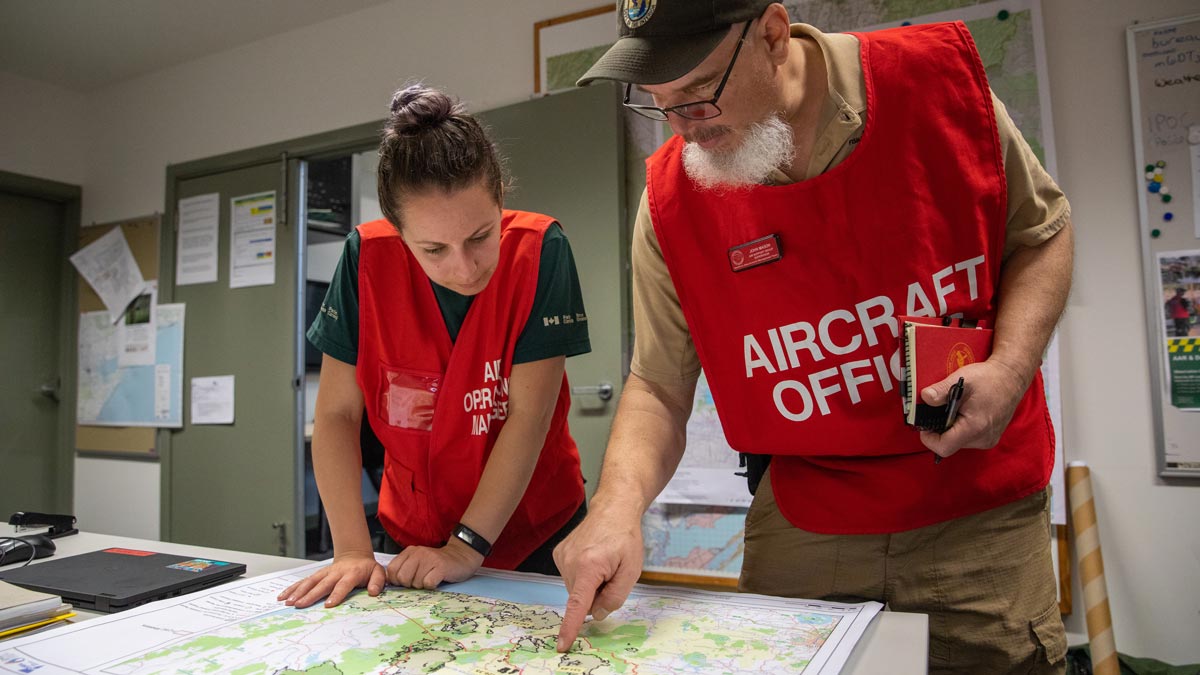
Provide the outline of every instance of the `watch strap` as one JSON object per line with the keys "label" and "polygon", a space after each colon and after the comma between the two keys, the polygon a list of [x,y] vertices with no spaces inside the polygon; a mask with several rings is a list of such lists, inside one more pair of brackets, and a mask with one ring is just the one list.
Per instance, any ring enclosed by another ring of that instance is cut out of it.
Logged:
{"label": "watch strap", "polygon": [[460,522],[454,529],[451,536],[458,539],[486,558],[490,553],[493,545],[481,535]]}

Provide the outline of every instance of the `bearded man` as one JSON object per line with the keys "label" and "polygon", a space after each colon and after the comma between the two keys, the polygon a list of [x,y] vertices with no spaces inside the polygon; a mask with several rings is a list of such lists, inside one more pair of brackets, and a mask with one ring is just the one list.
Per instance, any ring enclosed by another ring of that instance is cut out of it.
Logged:
{"label": "bearded man", "polygon": [[[633,239],[635,351],[608,445],[600,483],[586,519],[554,552],[570,596],[559,637],[559,651],[569,650],[587,614],[601,619],[621,605],[642,570],[641,516],[675,471],[683,451],[695,384],[703,366],[729,444],[751,457],[753,504],[747,516],[740,590],[783,596],[885,602],[891,609],[929,614],[931,633],[929,659],[933,672],[1063,672],[1065,646],[1048,543],[1048,485],[1055,447],[1038,367],[1070,289],[1073,238],[1068,201],[1040,164],[989,87],[975,44],[962,23],[944,23],[857,34],[827,34],[805,24],[791,24],[785,6],[761,0],[626,0],[617,4],[621,38],[579,82],[607,79],[625,83],[628,108],[669,124],[676,135],[651,157]],[[957,421],[941,435],[905,426],[900,401],[899,315],[962,316],[995,326],[992,353],[919,393],[929,405],[942,405],[958,377],[965,382]],[[649,95],[651,103],[633,102],[633,87]]]}

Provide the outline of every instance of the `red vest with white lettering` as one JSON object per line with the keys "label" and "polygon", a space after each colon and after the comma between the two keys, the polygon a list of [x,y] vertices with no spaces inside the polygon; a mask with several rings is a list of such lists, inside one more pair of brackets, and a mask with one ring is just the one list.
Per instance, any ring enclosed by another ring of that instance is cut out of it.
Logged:
{"label": "red vest with white lettering", "polygon": [[[993,323],[1005,233],[1006,189],[994,113],[982,64],[964,25],[955,23],[886,30],[860,36],[869,118],[860,144],[844,161],[826,173],[798,183],[725,192],[697,191],[683,170],[680,138],[674,138],[648,159],[647,180],[652,221],[730,445],[740,451],[773,455],[771,480],[781,512],[797,527],[820,533],[878,533],[903,531],[986,510],[1034,493],[1046,486],[1053,463],[1053,438],[1040,374],[1025,394],[997,448],[964,451],[938,464],[901,417],[897,316],[961,314]],[[781,260],[734,272],[734,247],[777,233],[783,254]]]}
{"label": "red vest with white lettering", "polygon": [[[370,425],[386,450],[385,471],[378,517],[392,538],[402,545],[442,546],[462,516],[475,492],[484,467],[507,416],[508,386],[514,348],[532,311],[544,232],[555,220],[539,214],[503,211],[499,265],[485,289],[475,297],[456,339],[452,343],[429,280],[392,225],[383,219],[360,225],[359,286],[359,350],[356,370]],[[565,374],[550,428],[528,488],[483,564],[493,568],[514,569],[568,521],[585,499],[578,452],[568,429],[569,392]]]}

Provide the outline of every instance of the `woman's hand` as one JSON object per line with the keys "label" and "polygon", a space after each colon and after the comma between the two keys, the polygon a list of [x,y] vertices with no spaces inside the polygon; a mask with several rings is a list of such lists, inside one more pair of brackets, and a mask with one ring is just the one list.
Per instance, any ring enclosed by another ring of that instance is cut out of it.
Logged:
{"label": "woman's hand", "polygon": [[415,546],[407,547],[391,561],[387,569],[387,581],[393,584],[420,589],[433,589],[443,582],[456,583],[470,578],[481,565],[484,558],[476,551],[457,539],[452,539],[444,547],[436,548]]}
{"label": "woman's hand", "polygon": [[372,552],[337,555],[330,565],[322,568],[308,577],[288,587],[276,598],[289,606],[300,608],[308,607],[326,596],[325,608],[333,607],[339,604],[355,589],[366,586],[369,596],[377,596],[382,592],[386,579],[385,570],[375,559]]}

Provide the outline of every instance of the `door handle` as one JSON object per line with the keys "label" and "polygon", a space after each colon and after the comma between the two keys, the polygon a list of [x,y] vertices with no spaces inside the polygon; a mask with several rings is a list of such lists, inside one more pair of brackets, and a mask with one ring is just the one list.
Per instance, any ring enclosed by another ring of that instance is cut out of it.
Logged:
{"label": "door handle", "polygon": [[45,382],[37,389],[37,393],[54,401],[59,403],[60,378],[56,377]]}
{"label": "door handle", "polygon": [[596,385],[571,386],[570,390],[571,396],[584,395],[594,395],[603,401],[608,401],[612,398],[614,389],[613,384],[606,382],[602,382]]}

